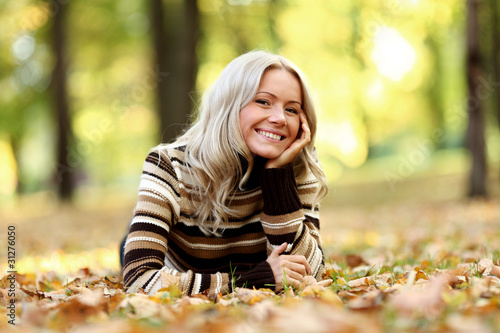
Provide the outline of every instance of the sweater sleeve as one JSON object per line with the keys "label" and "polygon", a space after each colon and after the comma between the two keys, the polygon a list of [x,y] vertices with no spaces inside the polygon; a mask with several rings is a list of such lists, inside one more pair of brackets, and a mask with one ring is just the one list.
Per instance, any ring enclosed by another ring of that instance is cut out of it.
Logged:
{"label": "sweater sleeve", "polygon": [[239,273],[233,277],[227,272],[218,272],[213,274],[197,273],[190,270],[181,273],[174,268],[165,266],[165,256],[168,249],[168,238],[170,230],[178,220],[180,215],[180,188],[177,174],[169,157],[157,152],[151,152],[144,163],[139,190],[138,199],[125,245],[124,263],[123,272],[125,289],[129,292],[136,292],[141,288],[148,294],[153,295],[160,289],[169,287],[173,284],[180,288],[184,295],[188,295],[207,292],[210,297],[214,297],[219,293],[225,294],[232,291],[233,286],[247,286],[264,287],[268,284],[274,284],[274,278],[270,266],[264,261],[249,271]]}
{"label": "sweater sleeve", "polygon": [[319,206],[313,206],[314,199],[319,190],[318,181],[311,175],[303,182],[297,185],[294,177],[292,165],[289,164],[281,168],[263,169],[261,176],[262,189],[264,205],[261,220],[262,226],[271,247],[269,251],[287,241],[288,245],[283,254],[303,255],[311,266],[312,274],[316,279],[320,279],[324,270],[324,258],[319,235]]}

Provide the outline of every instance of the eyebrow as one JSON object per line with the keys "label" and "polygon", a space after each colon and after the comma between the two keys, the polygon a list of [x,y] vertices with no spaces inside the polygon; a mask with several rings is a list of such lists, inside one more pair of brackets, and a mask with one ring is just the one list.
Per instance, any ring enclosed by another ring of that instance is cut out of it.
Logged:
{"label": "eyebrow", "polygon": [[[270,95],[274,98],[277,98],[277,96],[272,93],[265,91],[259,91],[255,94],[259,94],[262,93]],[[302,109],[302,104],[300,102],[293,100],[291,100],[286,103],[294,103],[299,104],[299,105]]]}

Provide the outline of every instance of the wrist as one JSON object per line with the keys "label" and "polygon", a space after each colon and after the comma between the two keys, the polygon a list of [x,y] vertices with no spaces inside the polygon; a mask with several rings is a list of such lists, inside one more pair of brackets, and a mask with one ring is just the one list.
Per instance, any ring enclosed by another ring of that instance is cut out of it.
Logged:
{"label": "wrist", "polygon": [[268,160],[270,161],[267,161],[264,167],[266,169],[270,169],[283,167],[283,165],[280,165],[273,160]]}
{"label": "wrist", "polygon": [[296,186],[293,171],[293,167],[290,163],[280,168],[272,168],[263,170],[261,174],[261,182],[264,206],[263,211],[265,214],[274,216],[287,214],[301,209],[301,205]]}

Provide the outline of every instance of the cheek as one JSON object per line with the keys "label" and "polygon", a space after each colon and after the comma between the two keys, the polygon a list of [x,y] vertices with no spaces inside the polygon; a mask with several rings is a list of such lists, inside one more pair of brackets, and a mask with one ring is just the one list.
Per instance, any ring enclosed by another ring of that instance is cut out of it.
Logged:
{"label": "cheek", "polygon": [[240,129],[241,129],[243,135],[245,135],[247,121],[246,120],[246,116],[245,111],[244,113],[242,109],[242,111],[240,111],[239,118]]}
{"label": "cheek", "polygon": [[301,127],[300,121],[297,121],[293,123],[294,124],[290,127],[290,131],[291,137],[293,138],[293,142],[296,139],[300,131],[300,127]]}
{"label": "cheek", "polygon": [[239,120],[241,129],[249,127],[250,124],[251,126],[252,118],[252,109],[247,106],[246,105],[239,113]]}

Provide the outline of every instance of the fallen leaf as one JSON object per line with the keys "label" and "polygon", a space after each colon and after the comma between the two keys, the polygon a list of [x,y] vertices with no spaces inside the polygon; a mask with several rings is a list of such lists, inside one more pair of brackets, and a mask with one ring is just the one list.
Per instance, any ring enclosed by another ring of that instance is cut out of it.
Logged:
{"label": "fallen leaf", "polygon": [[243,303],[251,305],[259,302],[265,299],[275,295],[274,293],[267,290],[259,290],[244,288],[237,288],[235,292],[236,297]]}
{"label": "fallen leaf", "polygon": [[362,265],[366,265],[368,264],[360,255],[354,254],[348,254],[345,256],[345,260],[347,264],[351,269]]}

